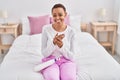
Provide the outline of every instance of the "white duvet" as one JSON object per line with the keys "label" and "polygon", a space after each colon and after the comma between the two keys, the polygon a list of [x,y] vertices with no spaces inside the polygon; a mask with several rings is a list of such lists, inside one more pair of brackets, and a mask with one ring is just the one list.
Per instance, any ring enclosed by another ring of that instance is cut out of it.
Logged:
{"label": "white duvet", "polygon": [[[38,35],[31,35],[33,36],[26,35],[22,35],[17,38],[14,42],[12,46],[7,54],[4,59],[0,67],[0,80],[44,80],[42,74],[33,70],[35,66],[41,62],[41,60],[43,57],[41,54],[41,34],[36,34]],[[120,66],[98,42],[89,34],[87,33],[82,33],[82,32],[77,34],[78,38],[77,36],[76,42],[78,42],[78,45],[76,45],[76,48],[78,48],[78,55],[76,59],[77,69],[77,80],[120,80]]]}

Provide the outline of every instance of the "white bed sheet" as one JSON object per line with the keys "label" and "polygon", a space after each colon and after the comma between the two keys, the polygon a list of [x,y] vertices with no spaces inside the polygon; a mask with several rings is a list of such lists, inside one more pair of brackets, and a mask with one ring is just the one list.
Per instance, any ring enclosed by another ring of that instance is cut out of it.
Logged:
{"label": "white bed sheet", "polygon": [[[41,34],[36,34],[38,35],[27,36],[29,35],[22,35],[15,40],[7,55],[5,57],[1,65],[0,70],[0,80],[44,80],[42,75],[40,73],[34,72],[33,68],[38,64],[42,61],[40,60],[44,57],[41,54]],[[117,63],[112,57],[89,33],[85,33],[81,32],[83,33],[78,33],[77,36],[78,36],[77,39],[78,45],[75,47],[79,49],[78,53],[79,55],[76,60],[76,61],[78,68],[77,76],[77,80],[120,80],[120,64]]]}
{"label": "white bed sheet", "polygon": [[79,74],[81,70],[88,74],[91,79],[92,80],[120,80],[120,64],[116,62],[112,56],[110,55],[109,54],[94,38],[90,35],[87,33],[83,33],[81,34],[77,34],[79,35],[78,39],[79,41],[78,45],[81,53],[78,60],[78,64],[76,64],[80,67],[78,68]]}

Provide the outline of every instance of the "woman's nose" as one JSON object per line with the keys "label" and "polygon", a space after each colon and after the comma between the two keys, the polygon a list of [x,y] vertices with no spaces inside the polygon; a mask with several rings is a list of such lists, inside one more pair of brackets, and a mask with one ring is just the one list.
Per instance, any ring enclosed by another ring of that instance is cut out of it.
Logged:
{"label": "woman's nose", "polygon": [[56,19],[59,19],[59,16],[56,16]]}

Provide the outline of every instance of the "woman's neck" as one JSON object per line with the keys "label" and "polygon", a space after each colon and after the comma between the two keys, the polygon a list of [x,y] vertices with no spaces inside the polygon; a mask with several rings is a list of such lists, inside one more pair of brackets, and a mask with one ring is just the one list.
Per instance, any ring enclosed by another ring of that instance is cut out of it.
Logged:
{"label": "woman's neck", "polygon": [[53,24],[52,26],[54,29],[55,30],[59,32],[61,32],[65,31],[66,27],[67,28],[66,24],[56,25],[58,24]]}

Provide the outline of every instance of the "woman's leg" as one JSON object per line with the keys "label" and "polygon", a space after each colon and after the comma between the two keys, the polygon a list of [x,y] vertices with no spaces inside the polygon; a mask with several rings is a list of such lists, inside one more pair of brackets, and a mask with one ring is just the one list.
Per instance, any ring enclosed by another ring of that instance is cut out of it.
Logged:
{"label": "woman's leg", "polygon": [[59,66],[56,64],[54,64],[50,66],[49,67],[42,71],[43,77],[44,75],[45,80],[60,80],[59,72],[60,74],[59,70]]}
{"label": "woman's leg", "polygon": [[75,63],[71,62],[72,61],[68,61],[60,65],[60,71],[61,75],[60,73],[61,77],[61,80],[76,80],[76,67]]}

